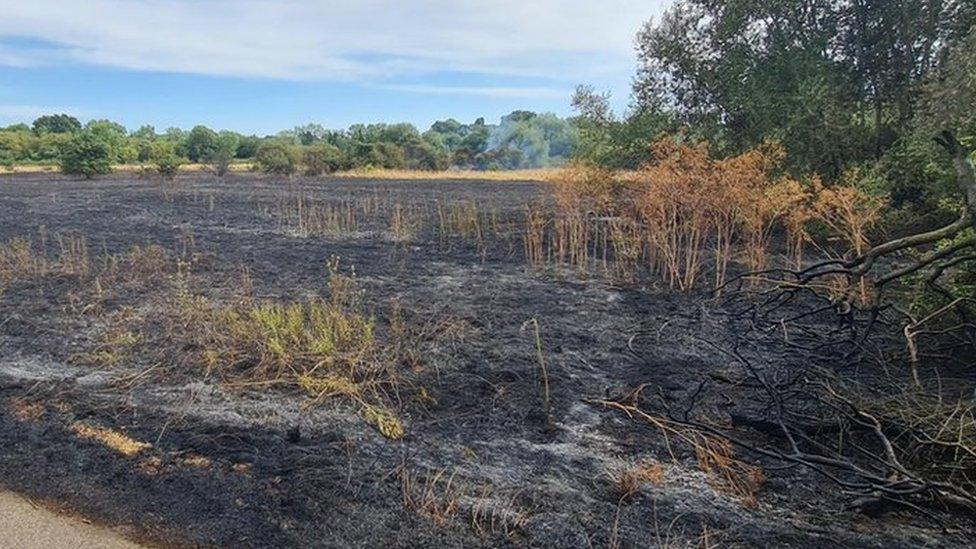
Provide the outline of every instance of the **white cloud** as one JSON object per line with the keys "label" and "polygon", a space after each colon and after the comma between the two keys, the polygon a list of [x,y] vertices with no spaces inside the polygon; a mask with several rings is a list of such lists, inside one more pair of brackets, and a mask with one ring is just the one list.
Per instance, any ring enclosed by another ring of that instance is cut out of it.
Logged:
{"label": "white cloud", "polygon": [[572,95],[572,90],[541,87],[491,87],[457,86],[415,85],[389,85],[382,88],[394,91],[438,95],[470,95],[497,98],[558,98],[567,99]]}
{"label": "white cloud", "polygon": [[0,122],[7,124],[17,122],[31,121],[42,115],[61,113],[65,113],[76,117],[82,120],[98,117],[98,113],[94,111],[74,107],[56,106],[22,105],[18,104],[0,104]]}
{"label": "white cloud", "polygon": [[[573,0],[434,0],[418,1],[368,0],[356,2],[301,0],[3,0],[0,37],[8,37],[8,47],[0,47],[0,64],[82,63],[138,70],[166,71],[212,75],[308,80],[382,81],[437,72],[464,72],[485,75],[514,75],[572,81],[632,68],[632,40],[641,22],[659,13],[669,0],[607,0],[600,2]],[[10,47],[9,38],[27,39],[31,48]],[[54,46],[41,49],[36,41],[49,43]]]}

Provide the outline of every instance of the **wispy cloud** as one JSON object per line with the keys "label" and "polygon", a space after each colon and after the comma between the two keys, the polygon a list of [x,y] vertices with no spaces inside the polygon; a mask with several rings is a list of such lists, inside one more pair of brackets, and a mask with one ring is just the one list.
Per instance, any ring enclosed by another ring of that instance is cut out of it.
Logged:
{"label": "wispy cloud", "polygon": [[431,0],[412,2],[377,0],[350,2],[246,0],[5,0],[0,25],[0,43],[3,37],[47,43],[51,48],[0,46],[0,64],[23,66],[33,63],[89,64],[136,70],[164,71],[212,75],[302,80],[389,81],[402,76],[450,72],[576,80],[611,67],[630,69],[633,34],[643,20],[659,12],[669,0],[535,0],[531,3],[520,0]]}
{"label": "wispy cloud", "polygon": [[31,120],[46,114],[59,113],[65,113],[83,119],[97,118],[99,114],[91,110],[73,107],[59,106],[51,106],[8,104],[0,104],[0,123],[8,124],[14,122],[18,122],[26,120]]}
{"label": "wispy cloud", "polygon": [[400,92],[439,95],[468,95],[509,99],[514,98],[533,99],[546,98],[565,99],[570,97],[571,90],[542,87],[492,87],[458,86],[414,85],[393,85],[383,86],[383,89]]}

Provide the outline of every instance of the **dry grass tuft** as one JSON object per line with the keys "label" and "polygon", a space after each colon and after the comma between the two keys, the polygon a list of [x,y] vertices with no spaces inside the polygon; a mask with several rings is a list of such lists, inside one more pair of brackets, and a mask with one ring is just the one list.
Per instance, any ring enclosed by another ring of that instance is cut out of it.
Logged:
{"label": "dry grass tuft", "polygon": [[[310,391],[322,387],[331,392],[336,379],[347,378],[360,387],[371,377],[373,361],[378,350],[374,334],[376,321],[361,308],[362,291],[357,287],[354,273],[347,275],[339,272],[338,259],[330,260],[329,295],[327,299],[314,298],[303,302],[282,303],[270,301],[259,303],[247,301],[228,306],[219,306],[202,298],[184,295],[181,301],[179,314],[190,336],[196,334],[204,365],[227,379],[281,381],[301,384]],[[348,390],[348,397],[362,392]]]}
{"label": "dry grass tuft", "polygon": [[45,411],[45,407],[39,403],[29,401],[22,397],[14,396],[7,399],[7,407],[18,421],[27,422],[32,422],[41,418]]}
{"label": "dry grass tuft", "polygon": [[400,202],[396,202],[393,206],[392,211],[390,216],[389,231],[390,236],[394,242],[403,243],[414,240],[420,232],[423,219],[423,213],[415,208],[404,207]]}
{"label": "dry grass tuft", "polygon": [[471,527],[478,535],[487,536],[503,535],[507,538],[514,538],[523,531],[531,515],[529,510],[518,504],[519,493],[506,498],[493,495],[486,489],[471,507]]}
{"label": "dry grass tuft", "polygon": [[765,477],[761,468],[742,461],[737,458],[731,443],[726,439],[702,433],[696,431],[688,434],[692,440],[700,469],[707,474],[711,485],[718,490],[732,495],[739,498],[746,507],[758,507],[757,493],[765,482]]}
{"label": "dry grass tuft", "polygon": [[23,237],[16,237],[0,245],[0,290],[17,280],[33,278],[47,273],[51,266],[44,255],[35,249],[31,240]]}
{"label": "dry grass tuft", "polygon": [[366,403],[363,406],[362,414],[365,421],[377,428],[380,433],[385,437],[392,440],[399,440],[405,435],[405,429],[400,419],[390,411],[382,407]]}
{"label": "dry grass tuft", "polygon": [[445,470],[436,470],[421,476],[411,472],[403,466],[400,471],[401,490],[404,506],[428,517],[438,524],[444,524],[459,512],[459,501],[464,492],[455,481],[455,473],[448,475]]}
{"label": "dry grass tuft", "polygon": [[875,394],[854,394],[849,396],[857,405],[889,427],[885,429],[900,434],[892,440],[902,461],[924,471],[929,478],[958,487],[971,494],[976,494],[976,398],[965,396],[954,399],[915,390],[912,390],[882,398]]}
{"label": "dry grass tuft", "polygon": [[74,423],[70,426],[78,437],[98,442],[119,453],[127,457],[133,457],[152,447],[149,443],[138,441],[122,433],[115,430],[78,421]]}
{"label": "dry grass tuft", "polygon": [[107,332],[102,338],[100,343],[91,351],[77,353],[69,357],[69,364],[86,364],[109,367],[118,365],[125,359],[133,348],[140,343],[140,336],[136,333],[123,327],[115,327]]}
{"label": "dry grass tuft", "polygon": [[621,501],[627,501],[637,494],[644,483],[659,485],[663,484],[665,476],[662,464],[655,460],[645,460],[633,465],[624,467],[612,475],[614,487]]}
{"label": "dry grass tuft", "polygon": [[213,464],[213,460],[208,457],[191,452],[181,456],[177,459],[177,463],[185,467],[203,469],[210,468]]}

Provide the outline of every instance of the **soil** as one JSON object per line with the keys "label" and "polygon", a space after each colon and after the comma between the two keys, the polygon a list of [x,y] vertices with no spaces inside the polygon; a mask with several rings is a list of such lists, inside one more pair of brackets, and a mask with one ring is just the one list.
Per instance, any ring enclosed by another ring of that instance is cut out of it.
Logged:
{"label": "soil", "polygon": [[[0,177],[0,243],[23,235],[56,254],[58,235],[84,235],[91,260],[155,243],[192,266],[191,291],[218,300],[232,300],[240,289],[243,269],[261,300],[293,300],[326,292],[326,263],[331,256],[354,268],[370,309],[383,321],[396,298],[415,326],[444,321],[464,327],[463,334],[424,347],[423,363],[393,407],[407,429],[402,440],[389,440],[364,421],[356,406],[340,399],[314,401],[295,388],[224,384],[193,363],[159,360],[159,349],[142,349],[109,364],[85,360],[119,318],[138,317],[147,333],[170,300],[178,271],[172,269],[143,283],[100,289],[95,307],[91,282],[66,272],[16,279],[0,291],[0,486],[31,498],[55,501],[98,522],[120,526],[141,542],[158,546],[315,547],[595,547],[618,546],[865,547],[968,546],[972,531],[947,533],[930,521],[898,511],[873,518],[848,511],[840,491],[806,470],[768,468],[754,506],[724,489],[700,469],[694,452],[655,428],[592,401],[620,397],[642,383],[666,401],[681,402],[697,390],[701,377],[730,371],[729,358],[704,341],[727,341],[736,329],[720,306],[700,295],[678,294],[651,282],[622,284],[595,273],[527,267],[518,226],[527,205],[543,194],[537,183],[470,181],[275,180],[242,173],[219,179],[199,174],[164,183],[122,174],[89,183],[46,173]],[[280,218],[280,205],[295,203],[300,195],[310,204],[360,208],[355,226],[309,236]],[[470,208],[473,203],[486,230],[480,238],[437,230],[437,208]],[[660,478],[641,482],[631,497],[623,497],[616,481],[621,471],[642,463],[660,464]],[[735,386],[720,386],[704,395],[719,422],[739,407]],[[418,222],[405,238],[390,229],[396,207]],[[79,423],[122,435],[132,448],[84,434]],[[788,360],[773,348],[751,350],[769,360]],[[541,376],[540,347],[547,373]]]}

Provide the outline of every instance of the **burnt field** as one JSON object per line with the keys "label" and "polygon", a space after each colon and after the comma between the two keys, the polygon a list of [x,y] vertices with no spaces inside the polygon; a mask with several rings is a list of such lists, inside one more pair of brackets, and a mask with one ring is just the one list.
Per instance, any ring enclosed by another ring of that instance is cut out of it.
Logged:
{"label": "burnt field", "polygon": [[[921,515],[895,510],[876,517],[850,510],[847,498],[809,468],[772,464],[715,436],[663,419],[691,409],[702,422],[728,426],[756,405],[741,375],[741,356],[788,370],[796,358],[772,337],[729,353],[748,323],[731,314],[734,305],[703,294],[673,292],[647,279],[617,280],[593,253],[591,269],[531,265],[526,259],[526,206],[544,198],[539,184],[477,181],[276,180],[247,175],[191,176],[164,183],[121,175],[89,183],[41,173],[0,178],[0,485],[35,499],[57,503],[154,546],[519,546],[578,547],[717,546],[874,547],[966,545],[968,525],[945,528]],[[743,421],[733,429],[740,439],[759,446],[781,444],[763,423]],[[810,316],[814,331],[831,331],[833,319]]]}

